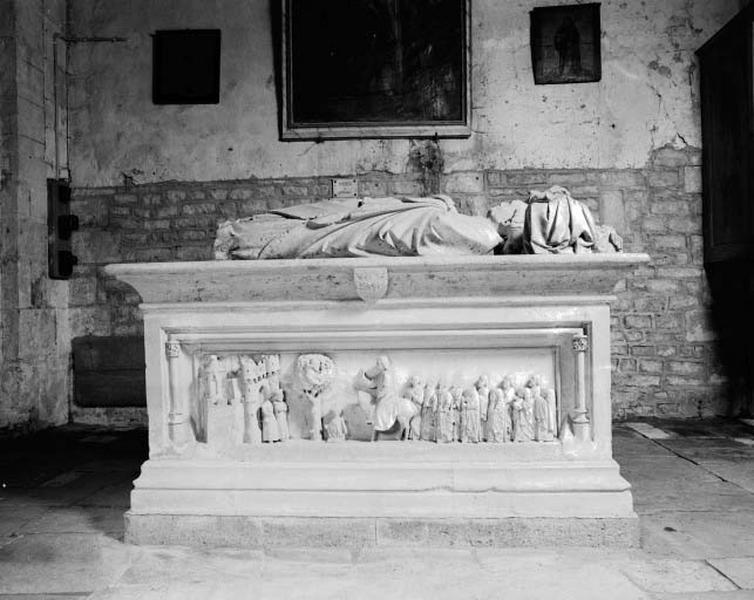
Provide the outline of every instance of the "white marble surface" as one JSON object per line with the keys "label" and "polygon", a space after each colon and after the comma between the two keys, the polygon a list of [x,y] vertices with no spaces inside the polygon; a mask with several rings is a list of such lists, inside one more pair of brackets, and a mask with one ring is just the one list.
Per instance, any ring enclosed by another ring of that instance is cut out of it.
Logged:
{"label": "white marble surface", "polygon": [[449,297],[496,297],[541,295],[540,301],[559,295],[582,296],[609,295],[620,278],[640,264],[650,262],[647,254],[616,253],[612,254],[484,256],[462,257],[397,257],[263,260],[259,261],[210,261],[192,262],[113,264],[105,267],[105,272],[135,286],[146,304],[224,302],[298,302],[316,300],[359,300],[354,280],[354,269],[385,269],[389,281],[385,299],[426,299]]}
{"label": "white marble surface", "polygon": [[[578,519],[601,520],[629,545],[635,542],[635,522],[630,489],[612,458],[611,437],[609,304],[614,286],[624,274],[648,260],[647,255],[619,255],[476,257],[461,259],[400,258],[245,261],[112,265],[106,271],[133,285],[143,297],[151,455],[135,484],[128,527],[135,542],[152,526],[169,536],[172,527],[196,527],[196,540],[215,526],[207,518],[250,519],[331,518],[347,527],[349,519],[388,518],[440,523],[445,519],[493,519],[510,528],[511,519],[551,519],[553,536],[579,535]],[[199,434],[192,419],[198,405],[196,374],[202,355],[226,353],[291,356],[308,352],[328,354],[345,365],[369,367],[379,354],[392,353],[411,369],[435,374],[450,370],[470,382],[486,371],[540,373],[553,382],[563,426],[556,442],[501,444],[435,444],[427,442],[347,442],[339,444],[302,440],[268,446],[234,442],[220,451]],[[382,298],[359,290],[357,271],[374,270],[388,281]],[[573,349],[575,335],[589,338],[585,353]],[[583,528],[586,544],[595,538]]]}

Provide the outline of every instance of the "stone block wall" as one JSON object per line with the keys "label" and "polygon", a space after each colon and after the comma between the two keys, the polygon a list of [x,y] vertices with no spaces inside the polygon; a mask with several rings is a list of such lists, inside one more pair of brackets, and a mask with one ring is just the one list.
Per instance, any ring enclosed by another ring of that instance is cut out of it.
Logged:
{"label": "stone block wall", "polygon": [[[714,335],[709,324],[709,297],[702,261],[700,150],[667,146],[654,151],[648,164],[642,169],[538,169],[462,171],[441,175],[441,190],[451,195],[462,212],[481,215],[502,200],[525,199],[530,189],[542,189],[555,184],[563,185],[590,207],[598,221],[614,225],[624,239],[626,252],[648,252],[653,261],[619,286],[613,309],[613,398],[615,418],[657,415],[692,416],[726,413],[725,378],[716,357]],[[83,230],[75,236],[75,252],[81,260],[70,287],[71,337],[142,335],[137,294],[129,287],[102,275],[102,265],[115,262],[211,260],[216,225],[223,220],[330,197],[330,177],[320,177],[199,182],[170,182],[117,187],[76,189],[72,211],[80,216]],[[356,174],[361,196],[420,195],[425,192],[421,175],[412,173],[365,172]]]}
{"label": "stone block wall", "polygon": [[46,178],[64,175],[54,168],[65,161],[65,120],[63,85],[65,72],[53,55],[65,55],[65,49],[54,35],[62,33],[65,22],[65,1],[59,0],[0,0],[0,223],[2,230],[0,246],[0,330],[2,341],[0,355],[0,429],[32,427],[64,423],[68,418],[70,348],[67,282],[48,279]]}

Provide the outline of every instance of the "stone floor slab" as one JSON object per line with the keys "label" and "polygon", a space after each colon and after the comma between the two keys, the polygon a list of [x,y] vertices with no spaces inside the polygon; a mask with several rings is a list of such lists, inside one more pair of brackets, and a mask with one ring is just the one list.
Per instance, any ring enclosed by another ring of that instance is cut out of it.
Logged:
{"label": "stone floor slab", "polygon": [[714,456],[716,459],[737,460],[749,460],[754,458],[754,448],[736,441],[732,438],[719,437],[709,438],[676,438],[660,441],[661,445],[676,454],[696,463],[707,460]]}
{"label": "stone floor slab", "polygon": [[0,594],[0,600],[83,600],[89,597],[89,594],[78,594],[64,593],[62,594]]}
{"label": "stone floor slab", "polygon": [[0,499],[12,503],[25,502],[60,507],[75,505],[80,505],[86,502],[102,505],[112,504],[117,493],[117,504],[123,507],[129,506],[129,492],[132,486],[132,479],[129,473],[120,471],[87,472],[74,469],[63,472],[54,477],[46,479],[36,486],[26,487],[10,486],[0,490]]}
{"label": "stone floor slab", "polygon": [[653,443],[646,438],[632,430],[624,429],[618,429],[614,431],[613,443],[614,453],[617,456],[624,456],[632,458],[636,456],[669,457],[675,456],[671,451],[656,443]]}
{"label": "stone floor slab", "polygon": [[45,506],[25,503],[21,504],[5,502],[0,501],[0,540],[4,540],[9,537],[16,537],[28,524],[37,520],[47,513],[49,508]]}
{"label": "stone floor slab", "polygon": [[733,583],[704,561],[694,561],[671,559],[660,559],[655,561],[637,560],[633,561],[621,567],[622,572],[626,574],[628,578],[641,588],[649,592],[687,593],[713,591],[733,591],[738,589]]}
{"label": "stone floor slab", "polygon": [[118,538],[122,538],[124,530],[123,508],[89,507],[73,506],[54,510],[48,510],[37,518],[31,519],[19,528],[20,533],[26,534],[43,533],[101,533],[117,535]]}
{"label": "stone floor slab", "polygon": [[80,534],[40,534],[20,536],[12,542],[0,548],[0,593],[25,593],[29,594],[60,593],[85,593],[100,589],[117,580],[128,567],[135,553],[139,554],[139,549],[124,545],[103,535]]}
{"label": "stone floor slab", "polygon": [[677,556],[692,559],[723,558],[746,556],[751,555],[754,547],[754,511],[725,512],[706,511],[704,512],[667,512],[642,516],[640,520],[642,532],[642,549],[651,554]]}
{"label": "stone floor slab", "polygon": [[735,591],[720,592],[678,593],[673,593],[653,594],[652,597],[655,600],[752,600],[754,597],[750,591],[746,590],[737,590]]}
{"label": "stone floor slab", "polygon": [[754,494],[754,459],[732,461],[710,460],[700,461],[700,465],[707,470],[726,481],[736,485],[750,493]]}
{"label": "stone floor slab", "polygon": [[[668,482],[667,486],[659,482],[647,482],[639,488],[634,487],[634,506],[637,513],[641,515],[665,512],[715,512],[748,511],[754,508],[751,495],[734,484],[719,481],[702,483],[698,480],[693,479],[685,482]],[[630,483],[638,478],[632,473],[625,473],[625,477]]]}
{"label": "stone floor slab", "polygon": [[661,439],[669,439],[674,436],[670,433],[645,422],[625,422],[623,426],[633,430],[642,435],[650,439],[656,440]]}
{"label": "stone floor slab", "polygon": [[390,598],[504,598],[523,599],[559,598],[604,599],[606,589],[610,590],[610,600],[642,600],[651,598],[612,565],[595,564],[595,552],[582,554],[576,551],[566,555],[552,549],[500,550],[414,549],[392,548],[366,551],[355,563],[308,560],[305,554],[288,557],[266,555],[262,558],[237,556],[170,547],[145,549],[145,553],[129,570],[117,585],[93,595],[96,600],[114,600],[198,597],[228,598],[245,597],[253,589],[255,597],[292,599],[357,598],[366,600]]}
{"label": "stone floor slab", "polygon": [[708,562],[742,589],[754,590],[754,548],[752,548],[752,555],[746,557],[710,559]]}

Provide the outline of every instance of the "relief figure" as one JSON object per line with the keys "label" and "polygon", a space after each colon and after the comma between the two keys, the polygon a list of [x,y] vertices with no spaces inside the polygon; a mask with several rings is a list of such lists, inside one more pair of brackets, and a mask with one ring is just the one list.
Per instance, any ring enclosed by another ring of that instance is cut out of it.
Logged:
{"label": "relief figure", "polygon": [[266,399],[261,405],[260,409],[262,422],[262,442],[273,442],[280,441],[280,436],[276,418],[275,417],[273,403]]}
{"label": "relief figure", "polygon": [[556,437],[558,432],[557,413],[557,406],[555,390],[552,388],[545,389],[545,398],[549,407],[550,427],[550,431],[553,437]]}
{"label": "relief figure", "polygon": [[534,431],[534,439],[537,441],[552,441],[553,435],[550,429],[551,422],[549,405],[547,400],[543,394],[541,376],[535,375],[528,380],[527,387],[530,391],[533,405]]}
{"label": "relief figure", "polygon": [[488,414],[489,398],[490,390],[488,377],[485,375],[481,375],[478,379],[475,384],[476,389],[479,395],[480,405],[480,415],[482,431],[482,440],[486,439],[486,434]]}
{"label": "relief figure", "polygon": [[480,401],[479,393],[475,387],[469,387],[463,391],[461,402],[461,428],[460,441],[467,443],[477,443],[482,441],[481,428]]}
{"label": "relief figure", "polygon": [[329,412],[326,419],[325,430],[327,439],[325,440],[328,442],[340,442],[346,440],[348,433],[347,425],[342,413]]}
{"label": "relief figure", "polygon": [[437,401],[438,397],[436,388],[430,388],[428,383],[424,390],[424,400],[421,412],[421,418],[420,439],[424,441],[437,441],[436,430],[436,423]]}
{"label": "relief figure", "polygon": [[222,363],[217,355],[205,355],[203,363],[201,373],[202,396],[207,404],[217,405],[226,402],[230,403],[230,399],[227,396],[226,384],[227,380],[227,373]]}
{"label": "relief figure", "polygon": [[438,383],[436,393],[437,408],[436,417],[436,441],[439,443],[449,443],[454,441],[454,433],[453,410],[454,399],[449,389],[442,383]]}
{"label": "relief figure", "polygon": [[501,413],[501,419],[504,419],[504,441],[508,442],[512,441],[514,436],[513,417],[513,405],[516,399],[516,391],[511,376],[505,376],[501,383],[501,389],[503,397],[503,407]]}
{"label": "relief figure", "polygon": [[486,423],[486,440],[491,443],[502,443],[510,441],[510,425],[509,406],[505,400],[504,391],[499,388],[493,388],[490,392],[489,396],[488,415]]}
{"label": "relief figure", "polygon": [[512,404],[514,437],[514,441],[519,442],[533,441],[533,402],[530,388],[520,388],[516,390],[516,396]]}
{"label": "relief figure", "polygon": [[281,441],[287,441],[290,437],[288,425],[288,406],[285,400],[284,394],[281,389],[273,395],[272,401],[275,418],[277,422],[278,429]]}
{"label": "relief figure", "polygon": [[463,389],[455,385],[450,387],[449,391],[452,398],[451,411],[451,420],[452,426],[451,441],[459,441],[461,437],[461,423],[462,401]]}
{"label": "relief figure", "polygon": [[330,357],[319,354],[306,354],[298,357],[296,364],[296,376],[302,394],[308,405],[307,423],[309,430],[309,439],[316,440],[322,440],[322,396],[329,388],[334,377],[334,363]]}
{"label": "relief figure", "polygon": [[421,439],[423,406],[425,402],[425,385],[421,378],[417,376],[410,376],[408,383],[407,398],[414,405],[415,413],[411,419],[409,425],[409,433],[408,438],[412,440],[417,440]]}
{"label": "relief figure", "polygon": [[391,362],[387,355],[379,356],[373,367],[365,371],[361,370],[357,375],[353,388],[371,395],[373,434],[372,440],[376,441],[381,433],[397,434],[399,439],[405,439],[411,419],[417,414],[418,410],[414,403],[407,399],[399,397],[394,380]]}

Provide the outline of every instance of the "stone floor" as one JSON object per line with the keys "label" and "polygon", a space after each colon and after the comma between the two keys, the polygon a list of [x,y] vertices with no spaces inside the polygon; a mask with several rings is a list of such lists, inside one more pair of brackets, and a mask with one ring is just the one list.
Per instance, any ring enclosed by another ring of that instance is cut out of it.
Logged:
{"label": "stone floor", "polygon": [[26,438],[0,441],[0,599],[82,598],[105,599],[265,598],[286,599],[456,598],[659,599],[754,599],[754,422],[716,421],[649,421],[615,426],[615,454],[627,479],[634,485],[636,509],[641,518],[642,550],[623,551],[582,548],[383,548],[367,551],[307,549],[260,551],[171,547],[135,547],[124,544],[122,514],[128,508],[130,484],[146,454],[144,431],[115,432],[74,426],[48,431]]}

